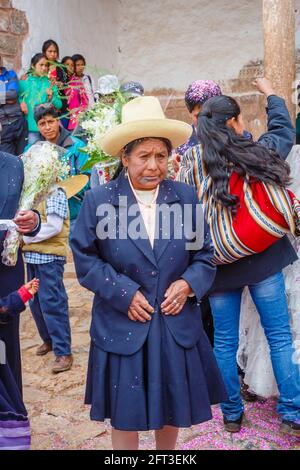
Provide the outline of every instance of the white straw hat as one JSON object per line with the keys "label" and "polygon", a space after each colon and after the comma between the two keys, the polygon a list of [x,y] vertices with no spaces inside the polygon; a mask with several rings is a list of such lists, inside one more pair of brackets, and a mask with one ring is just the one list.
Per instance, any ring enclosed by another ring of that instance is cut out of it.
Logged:
{"label": "white straw hat", "polygon": [[72,176],[64,180],[57,182],[57,186],[62,188],[65,192],[67,196],[68,200],[69,199],[75,195],[85,187],[89,180],[88,176],[86,175],[81,174],[79,175]]}
{"label": "white straw hat", "polygon": [[156,97],[150,96],[146,96],[133,99],[122,107],[122,123],[109,131],[103,138],[101,145],[104,152],[112,156],[118,156],[123,148],[129,143],[137,139],[149,137],[161,138],[165,138],[171,141],[172,147],[175,148],[187,141],[191,135],[192,131],[192,127],[187,123],[177,120],[166,118],[159,101]]}

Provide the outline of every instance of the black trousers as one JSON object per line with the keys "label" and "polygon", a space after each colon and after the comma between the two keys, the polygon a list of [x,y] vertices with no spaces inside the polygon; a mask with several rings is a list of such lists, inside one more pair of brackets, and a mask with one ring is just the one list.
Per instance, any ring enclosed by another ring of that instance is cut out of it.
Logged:
{"label": "black trousers", "polygon": [[24,152],[24,149],[27,144],[28,132],[28,127],[27,122],[24,116],[22,116],[14,121],[8,124],[2,124],[2,129],[0,141],[0,151],[6,152],[10,154],[18,156]]}

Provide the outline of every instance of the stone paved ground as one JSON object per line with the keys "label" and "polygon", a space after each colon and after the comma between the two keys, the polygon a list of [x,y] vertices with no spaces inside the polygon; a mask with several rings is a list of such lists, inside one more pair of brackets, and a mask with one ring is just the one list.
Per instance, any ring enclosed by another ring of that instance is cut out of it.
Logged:
{"label": "stone paved ground", "polygon": [[[53,359],[52,352],[44,357],[35,356],[35,351],[40,342],[35,326],[28,309],[22,314],[21,331],[21,340],[23,365],[24,399],[28,409],[32,428],[32,450],[59,449],[111,449],[109,424],[97,423],[89,420],[89,408],[83,404],[85,378],[89,346],[89,332],[91,301],[92,297],[90,293],[79,286],[74,273],[74,267],[71,261],[66,265],[65,282],[69,298],[74,360],[73,370],[57,375],[52,375],[50,369]],[[238,435],[232,436],[222,430],[222,421],[218,407],[214,407],[213,413],[215,419],[207,423],[188,429],[181,430],[179,440],[178,449],[284,449],[300,449],[300,441],[282,436],[278,432],[279,427],[275,412],[275,403],[272,399],[266,403],[247,404],[247,413],[248,423]],[[153,433],[141,433],[141,449],[154,449]]]}

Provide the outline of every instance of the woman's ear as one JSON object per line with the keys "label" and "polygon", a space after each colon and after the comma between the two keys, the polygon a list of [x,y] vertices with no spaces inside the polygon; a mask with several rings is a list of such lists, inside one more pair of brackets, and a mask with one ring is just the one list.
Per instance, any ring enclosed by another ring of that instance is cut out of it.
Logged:
{"label": "woman's ear", "polygon": [[243,135],[244,130],[245,128],[242,114],[241,113],[236,117],[231,118],[226,121],[226,126],[229,127],[234,130],[236,134]]}
{"label": "woman's ear", "polygon": [[237,125],[237,121],[235,117],[231,117],[233,118],[228,119],[226,122],[227,127],[232,128],[230,129],[236,130]]}
{"label": "woman's ear", "polygon": [[242,135],[244,130],[244,125],[243,120],[241,114],[239,116],[231,118],[226,121],[227,128],[228,127],[232,129],[238,134]]}
{"label": "woman's ear", "polygon": [[121,153],[121,159],[122,163],[125,168],[128,167],[128,157],[125,156],[125,153],[124,148]]}

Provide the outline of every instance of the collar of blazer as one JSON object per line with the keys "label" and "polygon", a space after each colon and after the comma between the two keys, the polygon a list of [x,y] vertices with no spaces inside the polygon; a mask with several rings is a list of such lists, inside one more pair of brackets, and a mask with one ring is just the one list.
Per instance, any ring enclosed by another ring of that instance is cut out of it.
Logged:
{"label": "collar of blazer", "polygon": [[[137,203],[136,199],[130,186],[128,179],[124,176],[124,172],[122,172],[116,181],[116,184],[112,195],[111,202],[114,206],[123,206],[122,199],[120,201],[120,197],[127,197],[127,203],[123,204],[129,206]],[[176,202],[180,200],[180,199],[175,190],[171,180],[163,180],[160,184],[157,200],[157,204],[171,204]]]}

